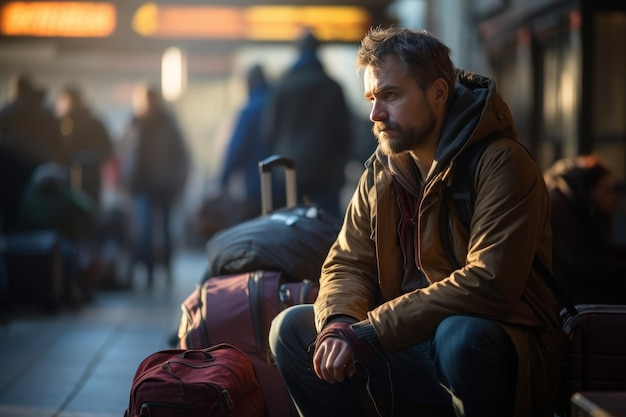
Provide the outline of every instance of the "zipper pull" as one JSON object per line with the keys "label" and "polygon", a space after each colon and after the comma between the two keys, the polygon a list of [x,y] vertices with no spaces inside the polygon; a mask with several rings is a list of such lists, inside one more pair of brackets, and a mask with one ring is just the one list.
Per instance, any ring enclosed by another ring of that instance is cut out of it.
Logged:
{"label": "zipper pull", "polygon": [[223,389],[221,393],[224,399],[224,401],[226,405],[229,410],[233,410],[234,409],[234,405],[231,397],[228,391]]}

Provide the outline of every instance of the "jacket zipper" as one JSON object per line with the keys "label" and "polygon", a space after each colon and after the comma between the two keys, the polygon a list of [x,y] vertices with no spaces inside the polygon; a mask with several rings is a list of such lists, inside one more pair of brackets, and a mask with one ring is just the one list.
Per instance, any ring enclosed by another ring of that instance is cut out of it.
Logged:
{"label": "jacket zipper", "polygon": [[420,190],[418,198],[417,211],[414,219],[412,219],[415,229],[415,236],[414,249],[417,262],[416,265],[420,271],[421,271],[426,275],[425,271],[423,270],[421,256],[421,217],[422,205],[424,197],[424,191],[428,185],[431,181],[427,182],[429,183],[424,183]]}

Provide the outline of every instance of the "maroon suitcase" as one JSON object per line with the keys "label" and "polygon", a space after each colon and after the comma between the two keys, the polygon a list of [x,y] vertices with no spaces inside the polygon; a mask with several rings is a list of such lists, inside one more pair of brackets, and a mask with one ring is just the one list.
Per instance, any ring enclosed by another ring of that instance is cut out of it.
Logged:
{"label": "maroon suitcase", "polygon": [[604,305],[580,304],[575,306],[578,314],[566,316],[563,326],[570,339],[569,345],[570,377],[569,385],[570,389],[570,395],[582,391],[626,391],[626,332],[626,305]]}
{"label": "maroon suitcase", "polygon": [[263,417],[265,413],[265,405],[260,386],[250,359],[238,348],[225,344],[220,344],[201,350],[191,350],[173,349],[156,352],[145,358],[138,367],[132,382],[129,405],[124,417],[210,417],[214,416],[241,417]]}
{"label": "maroon suitcase", "polygon": [[178,334],[180,347],[184,349],[197,349],[220,343],[227,343],[236,346],[245,352],[252,361],[261,384],[270,417],[285,417],[296,415],[283,382],[273,362],[268,345],[269,330],[272,319],[283,309],[294,304],[311,303],[317,298],[318,284],[309,281],[295,282],[286,282],[282,273],[271,271],[255,271],[255,272],[213,277],[202,284],[181,304],[182,316]]}

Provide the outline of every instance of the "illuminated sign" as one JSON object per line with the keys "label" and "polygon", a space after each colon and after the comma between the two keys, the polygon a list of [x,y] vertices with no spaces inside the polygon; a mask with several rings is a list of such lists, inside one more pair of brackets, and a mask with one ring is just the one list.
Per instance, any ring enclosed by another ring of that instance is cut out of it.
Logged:
{"label": "illuminated sign", "polygon": [[137,10],[133,19],[133,29],[142,36],[161,38],[240,39],[274,41],[290,41],[299,35],[303,27],[311,28],[321,40],[359,41],[371,24],[369,13],[361,7],[343,6],[295,6],[263,5],[240,8],[224,6],[184,5],[158,5],[151,3],[146,3]]}
{"label": "illuminated sign", "polygon": [[242,37],[241,28],[242,24],[239,10],[231,7],[209,6],[164,6],[151,3],[145,3],[135,13],[132,23],[133,29],[142,36],[149,37],[172,38],[224,38],[237,39]]}
{"label": "illuminated sign", "polygon": [[[132,16],[132,29],[141,36],[148,38],[175,39],[219,39],[265,41],[291,41],[299,35],[304,27],[311,28],[321,41],[359,41],[372,23],[369,13],[364,7],[333,5],[320,6],[260,5],[241,7],[225,5],[143,3]],[[115,4],[109,2],[51,1],[11,1],[0,6],[0,34],[8,36],[61,37],[108,37],[115,32],[117,15]]]}
{"label": "illuminated sign", "polygon": [[337,6],[254,6],[244,10],[244,17],[245,38],[259,40],[291,40],[300,35],[302,27],[311,28],[320,40],[360,41],[364,34],[370,28],[371,22],[369,13],[361,7]]}
{"label": "illuminated sign", "polygon": [[115,29],[116,19],[116,9],[111,3],[99,2],[8,2],[0,7],[0,34],[11,36],[36,36],[59,37],[106,37],[112,34]]}

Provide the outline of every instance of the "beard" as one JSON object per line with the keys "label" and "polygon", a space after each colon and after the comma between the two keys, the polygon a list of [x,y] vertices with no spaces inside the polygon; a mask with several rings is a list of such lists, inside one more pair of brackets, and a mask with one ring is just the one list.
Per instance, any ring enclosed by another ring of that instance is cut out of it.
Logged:
{"label": "beard", "polygon": [[406,129],[393,121],[381,122],[375,122],[372,128],[372,130],[380,146],[382,153],[388,156],[409,151],[418,147],[426,142],[435,128],[435,117],[425,117],[420,125],[416,126],[412,126]]}

